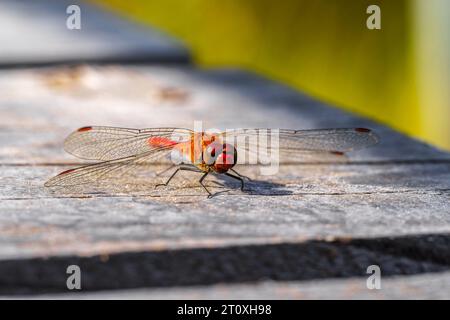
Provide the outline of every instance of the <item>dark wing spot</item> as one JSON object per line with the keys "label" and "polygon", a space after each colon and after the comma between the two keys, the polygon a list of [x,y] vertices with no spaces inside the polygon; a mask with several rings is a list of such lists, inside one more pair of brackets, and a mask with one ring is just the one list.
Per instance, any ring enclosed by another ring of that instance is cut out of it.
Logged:
{"label": "dark wing spot", "polygon": [[371,132],[371,130],[366,128],[355,128],[355,131],[358,132],[366,133]]}
{"label": "dark wing spot", "polygon": [[92,127],[91,126],[88,126],[80,128],[76,131],[80,132],[83,132],[92,130]]}
{"label": "dark wing spot", "polygon": [[69,169],[67,170],[62,172],[58,174],[58,176],[70,173],[76,170],[74,169]]}

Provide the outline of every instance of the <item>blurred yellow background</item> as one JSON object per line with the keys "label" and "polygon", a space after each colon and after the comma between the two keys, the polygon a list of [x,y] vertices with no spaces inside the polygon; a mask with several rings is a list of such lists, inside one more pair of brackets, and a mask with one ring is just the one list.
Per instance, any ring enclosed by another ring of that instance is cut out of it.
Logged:
{"label": "blurred yellow background", "polygon": [[[385,1],[345,0],[220,0],[176,0],[152,1],[94,0],[99,3],[139,21],[157,27],[182,40],[192,51],[195,62],[203,66],[237,66],[261,73],[340,107],[375,119],[408,134],[450,150],[450,102],[448,89],[450,85],[450,0],[389,0]],[[381,9],[381,30],[369,30],[366,26],[367,6],[377,4]]]}

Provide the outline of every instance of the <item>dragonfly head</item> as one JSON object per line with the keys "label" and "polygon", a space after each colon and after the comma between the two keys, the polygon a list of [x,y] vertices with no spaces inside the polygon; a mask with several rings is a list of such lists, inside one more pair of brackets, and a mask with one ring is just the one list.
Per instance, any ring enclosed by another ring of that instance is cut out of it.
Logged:
{"label": "dragonfly head", "polygon": [[212,166],[213,170],[219,173],[225,173],[235,165],[237,161],[237,154],[236,150],[234,146],[230,144],[223,144],[217,141],[209,144],[205,150],[203,157],[203,161],[208,165]]}

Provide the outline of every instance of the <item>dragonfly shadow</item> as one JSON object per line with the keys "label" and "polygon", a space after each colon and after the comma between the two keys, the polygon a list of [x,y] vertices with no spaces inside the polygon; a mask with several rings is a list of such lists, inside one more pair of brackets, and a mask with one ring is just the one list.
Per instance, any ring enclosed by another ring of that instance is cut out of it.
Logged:
{"label": "dragonfly shadow", "polygon": [[[259,180],[251,178],[250,180],[244,178],[244,189],[242,193],[250,195],[263,195],[268,196],[285,195],[289,195],[293,193],[292,191],[288,189],[284,184],[278,183],[273,182],[265,180]],[[240,182],[230,177],[220,174],[214,176],[220,181],[221,187],[228,189],[223,191],[218,191],[214,196],[229,192],[236,190],[240,190]]]}

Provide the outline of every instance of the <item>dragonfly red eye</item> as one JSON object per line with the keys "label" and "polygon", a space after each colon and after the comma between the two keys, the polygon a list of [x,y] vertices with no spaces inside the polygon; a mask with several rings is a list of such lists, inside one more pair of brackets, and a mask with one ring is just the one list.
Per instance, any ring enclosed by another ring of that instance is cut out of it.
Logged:
{"label": "dragonfly red eye", "polygon": [[223,144],[222,152],[218,155],[214,164],[214,170],[219,173],[223,173],[228,171],[230,169],[236,164],[237,160],[237,152],[233,145],[227,144]]}

